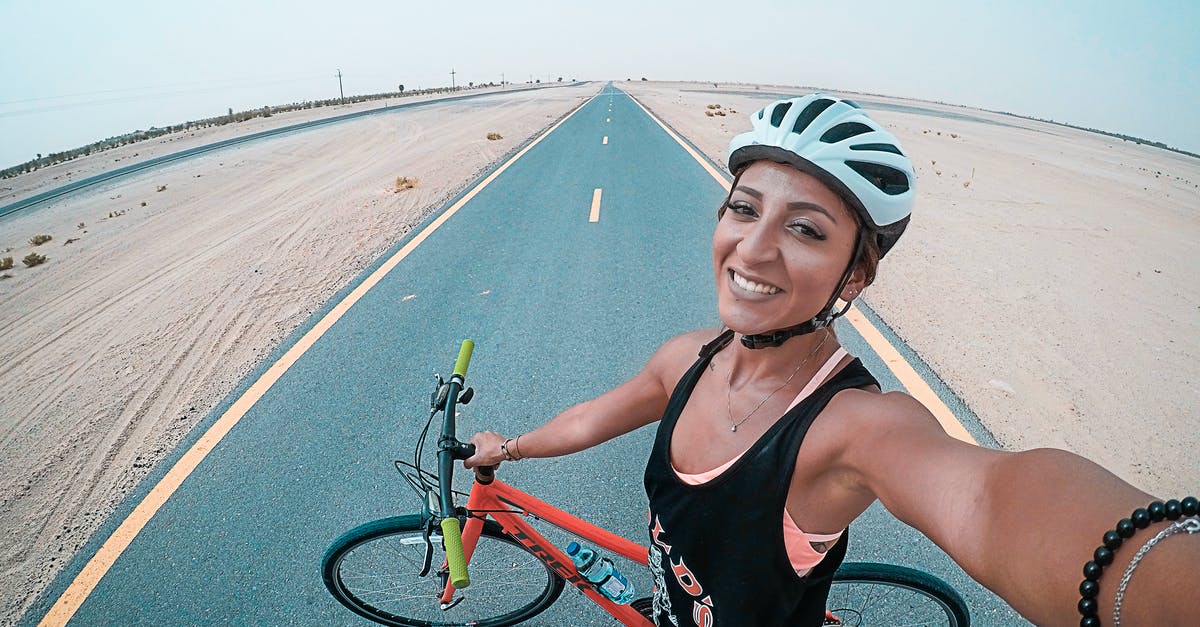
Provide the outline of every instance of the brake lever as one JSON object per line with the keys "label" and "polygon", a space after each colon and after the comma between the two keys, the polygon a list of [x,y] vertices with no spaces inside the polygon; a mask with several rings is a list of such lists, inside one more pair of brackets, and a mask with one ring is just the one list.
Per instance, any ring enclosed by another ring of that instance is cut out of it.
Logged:
{"label": "brake lever", "polygon": [[430,535],[433,524],[433,518],[427,517],[427,521],[422,534],[425,546],[425,552],[422,567],[419,573],[418,577],[424,577],[428,575],[431,567],[431,561],[433,550],[432,544],[430,539]]}

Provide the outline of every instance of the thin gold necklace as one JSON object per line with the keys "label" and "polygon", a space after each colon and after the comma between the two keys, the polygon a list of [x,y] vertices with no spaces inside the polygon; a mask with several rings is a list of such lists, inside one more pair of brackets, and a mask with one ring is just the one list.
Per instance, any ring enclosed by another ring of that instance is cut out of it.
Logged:
{"label": "thin gold necklace", "polygon": [[731,382],[732,368],[727,374],[727,413],[730,424],[730,432],[736,432],[738,427],[747,421],[771,398],[780,390],[787,386],[795,377],[803,366],[808,363],[823,346],[828,339],[831,333],[826,332],[825,336],[812,352],[802,361],[785,381],[785,382],[774,390],[759,402],[754,409],[750,412],[740,421],[734,422],[731,405],[732,386]]}

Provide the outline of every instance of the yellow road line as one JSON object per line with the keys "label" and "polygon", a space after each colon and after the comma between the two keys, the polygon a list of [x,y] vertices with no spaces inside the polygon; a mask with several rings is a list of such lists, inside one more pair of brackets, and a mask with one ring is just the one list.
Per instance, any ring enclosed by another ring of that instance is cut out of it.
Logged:
{"label": "yellow road line", "polygon": [[[899,352],[867,318],[855,306],[845,315],[848,320],[910,394],[924,405],[937,419],[950,436],[972,444],[978,444],[954,414]],[[631,95],[626,94],[657,124],[695,160],[727,191],[731,182],[664,123]]]}
{"label": "yellow road line", "polygon": [[912,396],[924,405],[934,416],[950,436],[971,444],[978,444],[953,413],[898,351],[865,316],[857,307],[852,305],[846,315],[847,319],[867,342]]}
{"label": "yellow road line", "polygon": [[596,188],[593,194],[589,218],[589,222],[593,223],[598,222],[599,218],[600,206],[602,191],[600,188]]}
{"label": "yellow road line", "polygon": [[489,175],[439,216],[356,287],[306,333],[232,404],[150,491],[91,558],[41,621],[38,626],[64,625],[68,622],[135,537],[205,457],[251,408],[298,359],[359,300],[397,265],[469,201],[526,153],[592,100],[590,99],[535,139]]}
{"label": "yellow road line", "polygon": [[608,137],[604,135],[602,143],[603,145],[607,145],[608,143]]}

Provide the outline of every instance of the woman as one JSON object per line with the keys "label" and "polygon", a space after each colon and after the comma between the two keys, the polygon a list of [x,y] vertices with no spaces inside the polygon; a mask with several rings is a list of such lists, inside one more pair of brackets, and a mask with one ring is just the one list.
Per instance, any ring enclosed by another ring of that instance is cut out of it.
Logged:
{"label": "woman", "polygon": [[1142,543],[1169,525],[1183,537],[1166,538],[1137,565],[1136,585],[1123,591],[1125,624],[1179,624],[1200,614],[1197,587],[1188,577],[1200,562],[1200,539],[1160,513],[1120,550],[1095,584],[1081,589],[1091,603],[1080,606],[1082,571],[1107,529],[1152,498],[1083,458],[1060,450],[1000,452],[969,445],[949,437],[923,405],[901,392],[882,393],[870,374],[841,348],[830,324],[874,280],[876,264],[896,242],[906,226],[913,201],[913,168],[895,138],[849,101],[817,94],[773,103],[752,116],[753,130],[733,138],[728,161],[736,180],[719,211],[712,245],[718,307],[724,329],[697,331],[668,340],[633,379],[598,398],[570,408],[535,431],[508,438],[489,431],[472,437],[478,453],[465,463],[469,467],[573,453],[661,420],[644,478],[650,503],[651,567],[656,575],[655,615],[659,625],[819,625],[831,575],[845,554],[847,525],[875,501],[937,543],[971,575],[1038,624],[1097,624],[1098,609],[1110,613],[1122,573]]}

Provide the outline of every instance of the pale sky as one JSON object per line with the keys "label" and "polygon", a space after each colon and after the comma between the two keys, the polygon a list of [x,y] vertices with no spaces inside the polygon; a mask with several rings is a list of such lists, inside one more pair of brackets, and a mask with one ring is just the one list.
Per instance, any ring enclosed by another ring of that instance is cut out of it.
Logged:
{"label": "pale sky", "polygon": [[1130,134],[1200,153],[1200,4],[1194,2],[1034,1],[967,3],[957,2],[845,1],[665,2],[601,0],[586,3],[521,1],[495,2],[310,1],[259,3],[245,0],[56,2],[0,0],[0,168],[130,131],[268,105],[338,96],[336,70],[341,69],[347,95],[449,84],[452,68],[458,83],[568,79],[650,79],[754,82],[870,92],[982,107]]}

